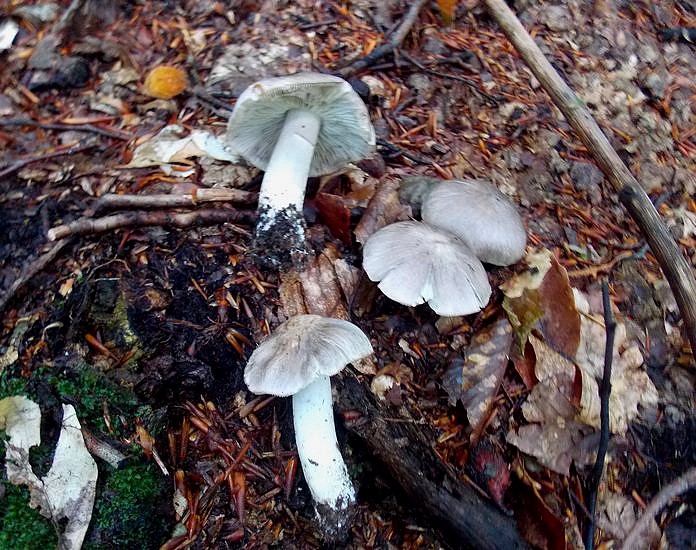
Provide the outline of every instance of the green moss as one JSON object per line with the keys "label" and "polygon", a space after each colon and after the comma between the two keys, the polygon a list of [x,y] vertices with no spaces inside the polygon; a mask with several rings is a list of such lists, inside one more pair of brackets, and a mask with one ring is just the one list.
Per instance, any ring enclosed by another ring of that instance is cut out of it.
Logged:
{"label": "green moss", "polygon": [[7,482],[3,482],[5,493],[4,498],[0,500],[0,547],[4,550],[45,550],[56,547],[58,539],[53,527],[49,521],[41,516],[38,511],[29,507],[29,493],[26,488],[15,486]]}
{"label": "green moss", "polygon": [[106,480],[95,505],[93,516],[93,530],[85,549],[90,550],[109,548],[158,548],[167,538],[172,521],[165,515],[171,498],[168,485],[159,470],[153,464],[134,464],[123,469],[111,472]]}
{"label": "green moss", "polygon": [[112,427],[118,431],[120,427],[118,415],[123,414],[129,416],[134,413],[138,405],[136,397],[131,393],[110,380],[105,376],[88,365],[81,365],[69,376],[64,374],[58,375],[50,373],[45,379],[48,383],[56,389],[60,398],[75,403],[79,418],[93,428],[105,433],[107,429],[104,419],[104,405],[106,404],[111,414]]}

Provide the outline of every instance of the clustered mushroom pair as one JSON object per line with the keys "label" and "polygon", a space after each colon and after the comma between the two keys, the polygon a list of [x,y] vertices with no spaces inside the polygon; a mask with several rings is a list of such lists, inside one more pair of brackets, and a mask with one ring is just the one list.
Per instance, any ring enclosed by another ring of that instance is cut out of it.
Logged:
{"label": "clustered mushroom pair", "polygon": [[[335,172],[348,163],[365,158],[373,152],[376,139],[366,106],[346,81],[326,74],[305,73],[262,80],[249,87],[238,99],[228,125],[227,139],[230,149],[265,172],[259,195],[258,218],[254,242],[256,254],[267,266],[283,269],[298,263],[306,253],[304,217],[302,213],[307,177]],[[436,183],[428,192],[422,206],[422,221],[397,222],[379,230],[365,242],[363,268],[389,299],[411,306],[426,302],[440,315],[465,315],[483,309],[492,293],[481,261],[503,266],[513,263],[523,256],[527,237],[521,220],[513,205],[492,185],[474,181]],[[252,393],[292,397],[296,445],[304,476],[313,498],[319,525],[328,537],[339,536],[349,524],[356,495],[337,443],[334,424],[330,376],[373,352],[370,340],[358,327],[347,321],[312,315],[297,315],[284,322],[252,352],[244,373],[245,382]]]}
{"label": "clustered mushroom pair", "polygon": [[379,283],[378,287],[388,297],[404,305],[413,306],[426,302],[438,315],[447,316],[467,315],[481,310],[489,301],[491,290],[482,262],[502,266],[514,264],[525,254],[526,232],[521,218],[514,206],[498,189],[486,182],[474,180],[440,181],[430,184],[421,207],[422,222],[404,221],[387,225],[370,236],[363,249],[363,267],[370,279]]}

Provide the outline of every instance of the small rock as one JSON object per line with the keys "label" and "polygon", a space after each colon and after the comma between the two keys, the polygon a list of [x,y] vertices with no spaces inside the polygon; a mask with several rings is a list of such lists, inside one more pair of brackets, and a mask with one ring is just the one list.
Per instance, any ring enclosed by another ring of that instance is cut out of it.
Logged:
{"label": "small rock", "polygon": [[390,135],[391,130],[388,124],[384,118],[378,118],[373,121],[373,126],[375,130],[376,137],[379,139],[388,139]]}
{"label": "small rock", "polygon": [[549,156],[548,160],[549,166],[556,174],[564,174],[568,172],[570,168],[569,163],[559,155],[558,151],[553,148],[549,150]]}
{"label": "small rock", "polygon": [[672,167],[658,164],[651,162],[646,162],[641,165],[639,181],[644,190],[649,193],[660,190],[667,187],[672,188],[671,184],[675,176],[675,169]]}
{"label": "small rock", "polygon": [[379,79],[375,77],[370,75],[366,75],[361,78],[361,80],[369,89],[369,94],[372,96],[376,96],[382,99],[386,94],[386,90],[383,82]]}
{"label": "small rock", "polygon": [[674,183],[676,188],[688,196],[694,196],[696,193],[696,175],[685,168],[677,167],[674,176]]}
{"label": "small rock", "polygon": [[413,73],[407,80],[408,85],[418,97],[418,103],[422,104],[428,101],[432,97],[433,91],[433,87],[429,78],[425,75],[417,73]]}
{"label": "small rock", "polygon": [[527,107],[525,104],[518,102],[506,102],[501,105],[498,110],[501,117],[507,121],[513,120],[518,118],[523,115],[526,111]]}
{"label": "small rock", "polygon": [[418,125],[418,121],[412,118],[405,115],[399,115],[395,117],[396,121],[408,130],[417,126]]}
{"label": "small rock", "polygon": [[446,55],[449,51],[448,47],[437,37],[431,34],[428,34],[425,39],[422,49],[427,53],[435,55]]}
{"label": "small rock", "polygon": [[600,184],[604,179],[602,172],[593,164],[582,162],[573,162],[570,172],[570,175],[574,185],[577,190],[586,192],[591,203],[595,205],[601,203],[602,197]]}
{"label": "small rock", "polygon": [[662,75],[656,72],[651,71],[644,77],[641,83],[644,87],[654,99],[663,99],[665,96],[666,89],[668,85],[668,75],[666,74]]}
{"label": "small rock", "polygon": [[36,26],[52,21],[56,18],[60,9],[60,5],[50,2],[48,3],[42,3],[30,6],[21,6],[16,8],[13,13],[16,16],[26,19]]}
{"label": "small rock", "polygon": [[572,16],[567,7],[559,5],[547,6],[544,10],[541,10],[539,15],[541,22],[547,26],[551,31],[567,31],[572,27],[573,23]]}
{"label": "small rock", "polygon": [[91,69],[86,60],[80,57],[59,57],[54,59],[55,65],[54,70],[48,71],[38,71],[34,72],[28,86],[30,90],[34,91],[49,88],[56,88],[69,89],[83,87],[88,83],[91,77]]}
{"label": "small rock", "polygon": [[0,116],[7,116],[12,115],[15,111],[14,105],[11,99],[7,96],[3,94],[0,94]]}

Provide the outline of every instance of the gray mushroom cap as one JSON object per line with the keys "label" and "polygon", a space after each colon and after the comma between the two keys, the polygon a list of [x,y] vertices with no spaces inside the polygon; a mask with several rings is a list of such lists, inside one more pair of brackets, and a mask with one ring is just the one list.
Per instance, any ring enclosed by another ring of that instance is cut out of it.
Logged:
{"label": "gray mushroom cap", "polygon": [[524,256],[527,237],[525,228],[517,209],[508,198],[490,183],[476,180],[463,180],[461,181],[443,181],[434,185],[423,202],[421,213],[423,221],[433,226],[444,229],[454,234],[464,241],[481,261],[497,265],[509,265],[518,261]]}
{"label": "gray mushroom cap", "polygon": [[369,338],[355,325],[347,321],[308,314],[295,316],[279,326],[274,332],[255,349],[247,363],[244,373],[244,380],[250,391],[256,394],[269,394],[279,396],[287,396],[295,394],[313,382],[320,376],[332,376],[338,373],[348,364],[370,355],[373,351]]}
{"label": "gray mushroom cap", "polygon": [[379,281],[378,287],[387,297],[404,305],[414,306],[426,302],[437,314],[445,316],[466,315],[479,311],[487,304],[491,294],[491,288],[483,265],[461,240],[452,234],[417,221],[403,221],[386,226],[371,235],[364,246],[363,255],[363,267],[371,281]]}
{"label": "gray mushroom cap", "polygon": [[375,146],[375,135],[366,106],[348,82],[338,77],[319,73],[298,73],[293,75],[264,79],[249,86],[239,97],[229,120],[226,138],[228,146],[250,163],[265,171],[283,125],[287,112],[294,109],[309,110],[322,120],[309,175],[316,176],[333,172],[350,162],[364,159],[373,153]]}

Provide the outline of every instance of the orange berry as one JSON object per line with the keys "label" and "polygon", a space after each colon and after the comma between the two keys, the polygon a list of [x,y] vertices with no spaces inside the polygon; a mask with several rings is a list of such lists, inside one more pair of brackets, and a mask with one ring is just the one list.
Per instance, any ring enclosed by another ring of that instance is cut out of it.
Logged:
{"label": "orange berry", "polygon": [[150,96],[159,99],[170,99],[178,95],[185,90],[188,84],[186,73],[182,70],[176,67],[163,65],[153,68],[146,77],[144,84],[144,92]]}

